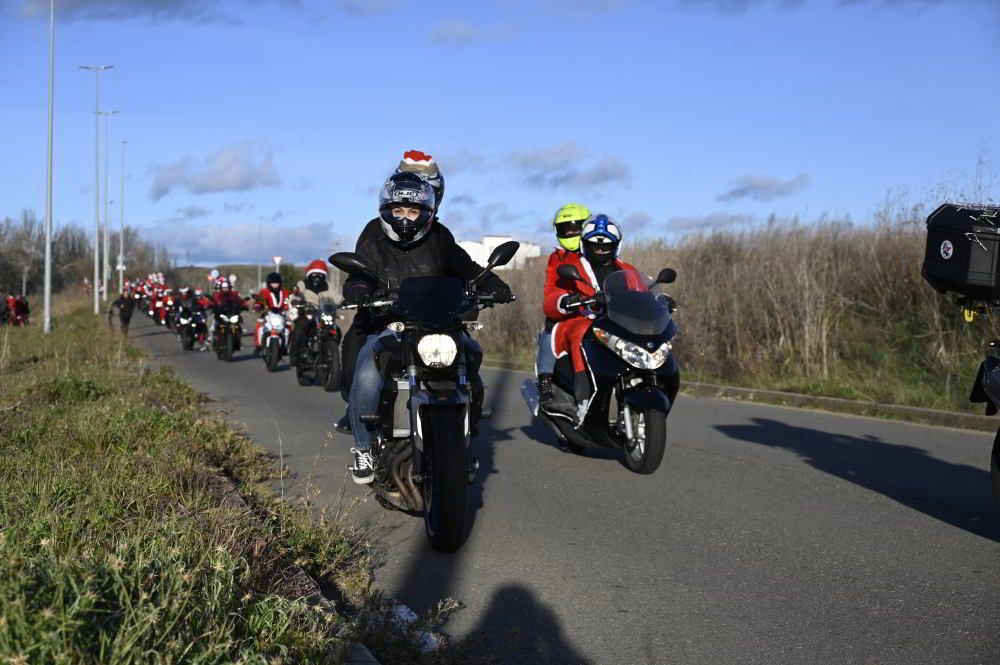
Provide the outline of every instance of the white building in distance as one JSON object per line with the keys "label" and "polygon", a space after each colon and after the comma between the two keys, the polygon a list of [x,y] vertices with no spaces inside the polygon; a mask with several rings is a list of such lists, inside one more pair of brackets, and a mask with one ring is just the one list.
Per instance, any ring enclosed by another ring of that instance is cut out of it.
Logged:
{"label": "white building in distance", "polygon": [[[458,244],[469,254],[473,261],[481,265],[486,265],[489,257],[493,250],[502,243],[513,240],[512,236],[498,235],[488,235],[483,237],[481,241],[459,241]],[[520,242],[520,248],[510,263],[505,266],[498,267],[497,270],[503,270],[520,267],[529,259],[541,256],[542,250],[540,245],[528,242]]]}

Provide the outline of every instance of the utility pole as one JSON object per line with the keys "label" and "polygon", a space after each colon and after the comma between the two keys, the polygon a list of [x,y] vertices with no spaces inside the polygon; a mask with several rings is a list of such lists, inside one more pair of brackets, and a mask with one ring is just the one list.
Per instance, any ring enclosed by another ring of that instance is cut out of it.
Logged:
{"label": "utility pole", "polygon": [[99,243],[100,237],[101,207],[100,178],[100,75],[102,71],[114,68],[114,65],[98,65],[88,66],[80,65],[81,69],[95,72],[96,90],[95,113],[95,231],[93,244],[94,258],[94,275],[92,288],[94,297],[94,314],[100,314],[100,247]]}
{"label": "utility pole", "polygon": [[51,253],[52,230],[53,152],[53,120],[54,98],[54,60],[55,32],[54,9],[55,0],[50,0],[49,71],[48,104],[47,172],[45,214],[44,297],[43,333],[48,334],[51,330],[51,272],[52,268]]}
{"label": "utility pole", "polygon": [[125,269],[124,258],[125,254],[124,249],[125,227],[125,148],[129,141],[122,140],[121,143],[121,181],[120,204],[120,229],[119,248],[117,266],[116,266],[119,273],[119,292],[124,294],[124,277]]}
{"label": "utility pole", "polygon": [[116,110],[99,112],[104,119],[104,195],[103,241],[102,283],[104,288],[103,300],[107,303],[111,283],[110,260],[110,234],[109,189],[110,185],[109,172],[109,150],[108,146],[109,136],[109,118],[120,113]]}

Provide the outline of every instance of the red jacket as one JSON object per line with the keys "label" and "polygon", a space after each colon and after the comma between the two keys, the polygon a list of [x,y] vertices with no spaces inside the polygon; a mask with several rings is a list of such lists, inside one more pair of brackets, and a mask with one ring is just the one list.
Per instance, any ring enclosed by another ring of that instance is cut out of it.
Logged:
{"label": "red jacket", "polygon": [[242,308],[246,308],[242,298],[234,291],[218,291],[212,295],[212,301],[216,307],[221,307],[227,304],[231,304],[236,305]]}
{"label": "red jacket", "polygon": [[290,292],[286,289],[281,289],[276,293],[265,287],[258,293],[258,301],[262,302],[267,309],[276,309],[287,310]]}
{"label": "red jacket", "polygon": [[[594,296],[600,290],[600,286],[596,282],[595,274],[588,261],[581,254],[559,249],[550,256],[547,268],[543,307],[546,317],[554,321],[561,321],[575,317],[577,313],[561,309],[561,299],[567,295],[578,294],[584,297]],[[572,265],[576,267],[580,274],[588,283],[562,279],[555,273],[560,265]],[[635,270],[633,266],[621,260],[616,260],[617,269],[622,270],[630,269]]]}

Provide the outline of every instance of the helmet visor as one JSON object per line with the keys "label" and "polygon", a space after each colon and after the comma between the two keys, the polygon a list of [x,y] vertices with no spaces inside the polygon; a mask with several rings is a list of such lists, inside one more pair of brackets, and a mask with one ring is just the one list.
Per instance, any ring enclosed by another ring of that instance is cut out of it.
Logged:
{"label": "helmet visor", "polygon": [[562,222],[556,225],[556,234],[558,238],[571,238],[580,236],[582,231],[584,222],[581,220],[575,221]]}

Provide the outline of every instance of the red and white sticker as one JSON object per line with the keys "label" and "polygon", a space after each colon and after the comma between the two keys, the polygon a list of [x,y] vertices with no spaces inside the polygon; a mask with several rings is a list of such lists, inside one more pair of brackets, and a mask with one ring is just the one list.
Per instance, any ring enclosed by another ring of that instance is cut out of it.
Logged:
{"label": "red and white sticker", "polygon": [[952,257],[954,252],[954,247],[950,240],[946,240],[941,243],[940,249],[940,253],[943,259],[948,260]]}

